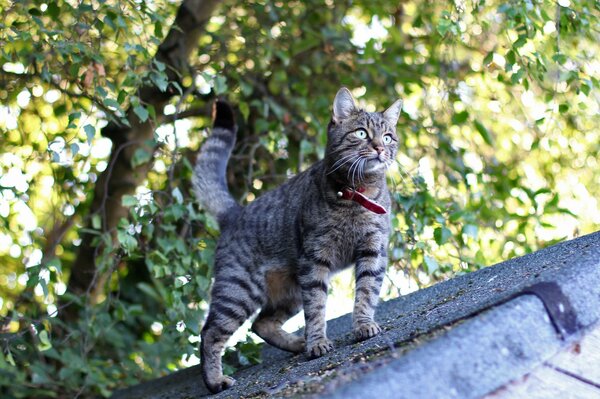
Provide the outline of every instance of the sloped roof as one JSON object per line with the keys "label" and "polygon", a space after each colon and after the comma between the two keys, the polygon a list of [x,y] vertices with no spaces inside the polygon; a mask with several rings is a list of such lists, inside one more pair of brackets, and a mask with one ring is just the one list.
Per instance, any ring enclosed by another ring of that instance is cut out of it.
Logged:
{"label": "sloped roof", "polygon": [[[508,387],[517,383],[558,355],[584,339],[586,334],[600,325],[600,232],[569,241],[450,280],[397,299],[380,304],[376,317],[385,331],[379,336],[360,343],[353,343],[351,331],[351,314],[328,322],[328,335],[334,342],[336,349],[322,358],[309,360],[303,355],[292,355],[269,347],[265,348],[262,364],[236,372],[237,385],[215,396],[219,398],[238,397],[290,397],[315,396],[331,398],[476,398],[495,394],[499,397],[520,397]],[[208,395],[197,366],[115,393],[114,398],[149,398],[180,399]],[[600,381],[594,375],[591,380],[582,377],[580,381],[600,398]]]}

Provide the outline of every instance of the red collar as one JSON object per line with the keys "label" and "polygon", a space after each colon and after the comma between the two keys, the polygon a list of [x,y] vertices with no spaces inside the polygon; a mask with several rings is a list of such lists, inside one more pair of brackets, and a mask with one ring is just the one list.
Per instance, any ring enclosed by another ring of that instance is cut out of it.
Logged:
{"label": "red collar", "polygon": [[370,199],[361,193],[365,191],[365,187],[360,187],[355,190],[348,187],[346,187],[337,193],[338,198],[349,200],[356,202],[365,208],[377,214],[387,214],[386,209],[376,202]]}

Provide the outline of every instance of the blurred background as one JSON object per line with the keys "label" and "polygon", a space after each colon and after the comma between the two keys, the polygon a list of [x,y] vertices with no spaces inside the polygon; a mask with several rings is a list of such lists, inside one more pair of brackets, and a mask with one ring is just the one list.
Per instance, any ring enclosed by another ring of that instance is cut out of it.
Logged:
{"label": "blurred background", "polygon": [[[387,299],[599,229],[600,221],[599,129],[600,125],[600,7],[598,1],[332,1],[162,1],[0,1],[0,392],[7,397],[83,397],[111,395],[112,390],[196,364],[199,329],[207,308],[213,253],[218,234],[216,223],[197,207],[190,189],[191,168],[200,145],[210,132],[212,102],[220,96],[235,105],[240,129],[227,177],[233,194],[245,204],[322,158],[333,97],[341,85],[349,87],[361,107],[369,111],[383,110],[399,97],[405,101],[399,124],[400,149],[396,164],[389,171],[389,184],[394,201],[390,264],[381,297]],[[259,360],[258,338],[241,329],[226,356],[227,372]],[[349,270],[333,279],[328,318],[352,311],[353,275]],[[187,40],[188,52],[183,55],[171,50]],[[301,315],[286,326],[291,332],[303,323]]]}

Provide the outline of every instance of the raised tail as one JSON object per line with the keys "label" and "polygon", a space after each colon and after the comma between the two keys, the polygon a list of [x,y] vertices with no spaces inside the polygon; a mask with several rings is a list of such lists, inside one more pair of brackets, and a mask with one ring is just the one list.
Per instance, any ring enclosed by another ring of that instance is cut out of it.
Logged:
{"label": "raised tail", "polygon": [[241,207],[234,199],[228,190],[226,178],[226,169],[228,161],[235,143],[237,129],[232,108],[225,101],[217,101],[215,107],[215,116],[212,134],[202,145],[194,170],[192,182],[199,202],[203,208],[216,218],[222,228],[228,219],[236,214]]}

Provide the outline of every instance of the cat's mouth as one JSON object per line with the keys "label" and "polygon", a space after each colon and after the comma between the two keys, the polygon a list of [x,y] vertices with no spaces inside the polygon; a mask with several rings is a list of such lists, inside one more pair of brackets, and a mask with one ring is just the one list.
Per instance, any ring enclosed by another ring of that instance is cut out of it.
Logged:
{"label": "cat's mouth", "polygon": [[386,163],[387,161],[387,156],[385,152],[380,152],[382,153],[376,153],[372,154],[369,160],[375,163]]}
{"label": "cat's mouth", "polygon": [[387,162],[386,159],[387,159],[384,153],[380,153],[382,154],[375,154],[372,156],[368,158],[368,161],[366,165],[365,172],[371,172],[376,171],[382,168],[385,168]]}

